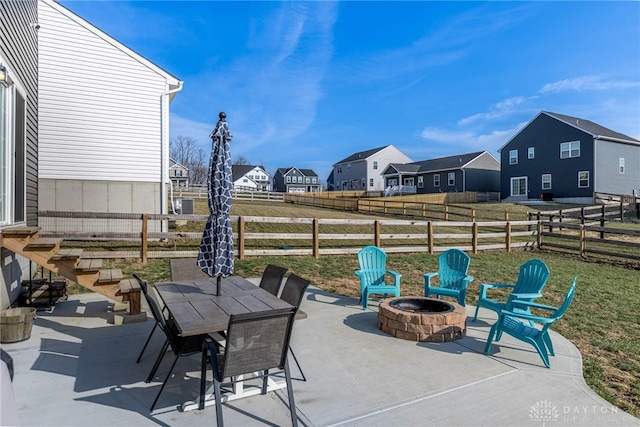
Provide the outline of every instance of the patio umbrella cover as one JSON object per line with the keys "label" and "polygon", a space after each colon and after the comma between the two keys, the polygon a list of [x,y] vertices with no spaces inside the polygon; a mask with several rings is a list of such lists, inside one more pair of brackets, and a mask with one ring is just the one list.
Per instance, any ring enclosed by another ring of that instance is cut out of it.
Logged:
{"label": "patio umbrella cover", "polygon": [[218,295],[220,292],[220,278],[233,274],[234,270],[234,260],[233,235],[230,217],[233,184],[232,179],[232,172],[229,145],[232,136],[229,132],[225,113],[221,112],[217,123],[211,135],[212,141],[212,150],[209,167],[208,184],[208,202],[210,215],[203,233],[197,261],[198,266],[207,274],[218,278]]}

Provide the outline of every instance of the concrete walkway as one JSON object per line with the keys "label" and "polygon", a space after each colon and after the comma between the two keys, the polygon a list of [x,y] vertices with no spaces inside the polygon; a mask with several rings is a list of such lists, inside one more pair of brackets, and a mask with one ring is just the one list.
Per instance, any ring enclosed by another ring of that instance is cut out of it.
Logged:
{"label": "concrete walkway", "polygon": [[[586,386],[581,374],[582,363],[579,352],[569,341],[556,334],[552,336],[557,355],[552,357],[550,369],[545,368],[533,348],[506,337],[493,346],[491,357],[481,354],[494,316],[471,322],[474,307],[468,307],[467,337],[454,342],[437,344],[412,342],[391,337],[376,329],[377,305],[374,300],[365,312],[354,298],[336,296],[311,287],[301,305],[309,318],[295,323],[292,346],[305,372],[308,382],[294,381],[293,387],[300,424],[310,426],[581,426],[640,426],[640,421],[606,402]],[[140,364],[134,362],[153,325],[151,320],[138,324],[113,325],[112,303],[96,294],[82,294],[61,302],[51,313],[39,311],[30,340],[1,346],[13,357],[15,372],[13,387],[22,426],[210,426],[215,424],[215,409],[209,406],[203,411],[181,412],[180,403],[197,397],[199,382],[199,355],[179,360],[154,412],[150,413],[149,408],[169,367],[170,356],[166,357],[155,381],[147,385],[144,381],[162,343],[161,334],[157,332]],[[224,420],[228,426],[291,425],[286,405],[286,391],[279,391],[234,401],[223,405]],[[300,377],[292,363],[293,377]],[[481,309],[481,316],[494,314]]]}

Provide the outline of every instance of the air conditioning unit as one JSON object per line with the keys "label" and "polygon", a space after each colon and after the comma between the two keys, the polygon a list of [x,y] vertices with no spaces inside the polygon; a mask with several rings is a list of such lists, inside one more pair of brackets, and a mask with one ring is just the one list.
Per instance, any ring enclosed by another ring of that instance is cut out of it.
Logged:
{"label": "air conditioning unit", "polygon": [[177,214],[192,215],[195,213],[194,204],[194,198],[174,198],[174,209]]}

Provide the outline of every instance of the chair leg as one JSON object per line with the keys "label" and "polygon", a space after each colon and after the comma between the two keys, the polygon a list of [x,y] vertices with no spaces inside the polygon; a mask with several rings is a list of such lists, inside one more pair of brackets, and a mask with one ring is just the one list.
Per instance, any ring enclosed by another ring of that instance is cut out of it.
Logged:
{"label": "chair leg", "polygon": [[165,379],[162,384],[160,389],[151,407],[151,411],[153,411],[158,400],[165,386],[168,381],[177,362],[180,356],[176,355],[173,363]]}
{"label": "chair leg", "polygon": [[484,354],[487,355],[489,354],[494,335],[496,333],[497,323],[495,323],[491,328],[488,336],[486,346],[485,344]]}
{"label": "chair leg", "polygon": [[169,341],[167,340],[166,340],[152,368],[146,381],[146,383],[150,383],[155,375],[156,372],[166,352],[169,345]]}
{"label": "chair leg", "polygon": [[144,353],[157,326],[157,322],[156,322],[153,327],[136,361],[136,363],[139,363]]}
{"label": "chair leg", "polygon": [[305,376],[303,371],[291,347],[289,347],[289,352],[290,352],[299,371],[302,376],[302,378],[301,380],[306,382],[306,376]]}
{"label": "chair leg", "polygon": [[290,409],[292,424],[293,427],[297,427],[298,425],[297,418],[297,414],[294,397],[290,372],[288,362],[285,358],[285,364],[284,366],[286,383],[287,387],[287,391]]}
{"label": "chair leg", "polygon": [[477,302],[474,316],[472,320],[474,323],[477,319],[478,313],[480,306],[479,302],[478,304]]}
{"label": "chair leg", "polygon": [[223,427],[223,416],[222,411],[221,392],[220,383],[223,379],[219,379],[214,371],[214,379],[213,377],[214,385],[214,391],[215,399],[216,415],[217,427]]}
{"label": "chair leg", "polygon": [[549,353],[550,354],[553,356],[555,356],[555,352],[554,351],[552,342],[548,333],[546,332],[544,332],[543,337],[544,342]]}

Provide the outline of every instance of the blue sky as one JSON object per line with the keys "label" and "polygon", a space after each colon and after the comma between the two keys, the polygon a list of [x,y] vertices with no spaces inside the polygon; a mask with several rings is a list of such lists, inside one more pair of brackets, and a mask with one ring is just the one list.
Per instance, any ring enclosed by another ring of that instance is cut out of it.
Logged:
{"label": "blue sky", "polygon": [[171,104],[170,137],[187,136],[196,139],[208,153],[210,147],[209,135],[220,111],[225,111],[233,139],[231,146],[232,159],[242,155],[253,164],[263,165],[271,174],[279,167],[312,168],[324,182],[333,164],[355,152],[393,144],[415,161],[485,150],[498,157],[498,149],[542,110],[584,118],[640,140],[640,2],[589,1],[575,2],[497,2],[419,1],[401,2],[333,1],[289,2],[261,1],[91,1],[59,0],[64,6],[185,82],[184,87]]}

